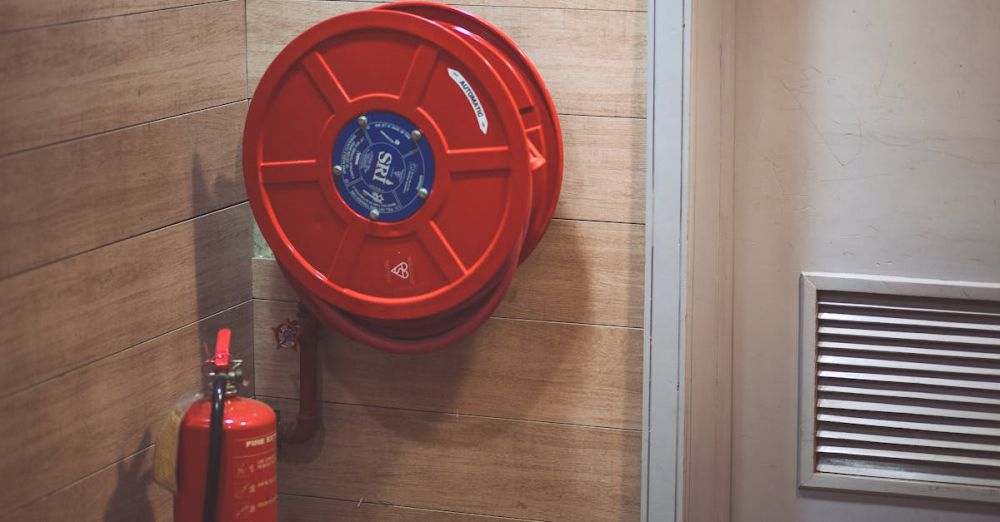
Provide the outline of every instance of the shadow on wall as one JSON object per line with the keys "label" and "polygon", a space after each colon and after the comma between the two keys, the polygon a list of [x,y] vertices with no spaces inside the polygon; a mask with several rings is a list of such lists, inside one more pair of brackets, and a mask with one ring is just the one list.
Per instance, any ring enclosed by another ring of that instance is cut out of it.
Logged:
{"label": "shadow on wall", "polygon": [[[360,491],[367,501],[376,502],[388,498],[401,487],[398,479],[388,480],[385,491],[378,477],[427,476],[427,481],[454,482],[452,477],[432,477],[468,467],[468,458],[490,467],[490,459],[497,459],[498,466],[523,469],[527,477],[534,468],[524,455],[502,453],[506,439],[516,446],[514,430],[521,428],[518,419],[537,419],[536,403],[548,396],[547,386],[568,386],[566,382],[553,382],[549,375],[573,375],[574,369],[559,370],[575,363],[573,350],[581,347],[582,339],[559,339],[556,334],[532,335],[529,321],[493,318],[469,338],[444,350],[418,355],[400,355],[381,351],[350,341],[328,327],[321,328],[319,354],[321,367],[320,378],[327,412],[332,401],[340,404],[335,410],[346,417],[324,424],[314,440],[306,444],[281,448],[280,460],[289,466],[280,472],[289,475],[322,475],[327,491]],[[523,276],[546,277],[546,272],[531,269],[531,265],[572,267],[578,278],[596,277],[583,255],[578,236],[570,235],[557,243],[544,240],[516,277],[521,279],[520,292],[531,288]],[[589,301],[592,297],[579,285],[570,293],[576,300]],[[523,367],[532,363],[531,352],[535,350],[540,367]],[[294,389],[298,388],[298,375],[289,374]],[[350,405],[367,405],[379,408],[356,408]],[[579,303],[581,310],[589,309],[586,302]],[[552,293],[552,299],[560,299],[559,293]]]}
{"label": "shadow on wall", "polygon": [[152,443],[151,430],[147,429],[134,455],[118,462],[116,466],[117,474],[116,482],[117,486],[111,497],[104,515],[104,522],[117,522],[148,521],[156,519],[154,506],[147,493],[151,487],[158,487],[153,483],[151,463],[152,459],[140,454]]}
{"label": "shadow on wall", "polygon": [[[507,391],[503,387],[517,387],[515,396],[519,399],[519,412],[510,414],[511,418],[532,418],[531,410],[537,400],[545,395],[543,389],[551,384],[548,379],[531,378],[536,372],[526,370],[524,374],[492,375],[496,382],[471,381],[469,375],[486,373],[492,368],[503,368],[503,364],[494,360],[498,353],[515,351],[498,345],[520,339],[502,338],[494,333],[498,316],[494,315],[480,329],[454,346],[434,352],[412,356],[378,352],[362,354],[359,358],[375,360],[388,379],[397,379],[399,383],[390,386],[394,392],[382,402],[405,404],[413,394],[421,394],[426,402],[434,404],[433,411],[476,415],[489,413],[469,409],[462,401],[469,401],[469,395],[492,396],[502,402]],[[531,269],[533,265],[553,266],[552,258],[563,259],[583,281],[593,277],[578,245],[579,238],[573,235],[568,242],[560,242],[557,246],[544,240],[518,271],[504,301],[514,300],[518,291],[525,291],[531,287],[530,277],[547,277],[545,273]],[[336,364],[331,357],[326,357],[322,374],[345,384],[345,391],[361,403],[365,402],[365,384],[349,375],[356,369]],[[571,356],[572,343],[559,343],[560,339],[534,338],[529,340],[539,352],[540,358],[553,371],[557,370],[563,358]],[[435,425],[445,417],[427,417],[427,423],[406,426],[403,431],[397,422],[386,422],[384,427],[405,438],[416,441],[431,441],[436,439]],[[327,342],[348,343],[344,350],[374,350],[347,341],[327,328],[322,337]],[[459,445],[473,448],[483,441],[505,436],[505,431],[495,431],[470,440],[462,440]],[[584,293],[586,286],[578,286],[573,299],[589,301],[590,296]],[[559,294],[553,294],[552,299],[559,299]],[[380,416],[382,420],[392,419]]]}
{"label": "shadow on wall", "polygon": [[[183,352],[186,370],[177,376],[195,387],[189,391],[200,390],[201,361],[206,358],[205,347],[213,348],[217,330],[222,327],[234,328],[234,351],[245,360],[246,379],[253,380],[252,347],[244,340],[252,338],[252,332],[240,332],[240,328],[249,328],[251,324],[233,324],[242,314],[218,315],[241,299],[235,292],[249,295],[249,261],[250,243],[249,230],[244,230],[247,220],[207,216],[214,213],[233,212],[228,206],[234,198],[234,177],[205,172],[199,153],[194,151],[191,158],[191,221],[172,226],[191,226],[192,266],[178,272],[194,278],[195,295],[191,301],[182,304],[194,308],[191,319],[198,320],[197,328],[200,341],[193,345],[162,347]],[[172,497],[152,480],[153,447],[151,434],[160,428],[168,410],[164,409],[162,415],[153,415],[154,423],[148,428],[135,454],[117,464],[118,477],[113,495],[105,511],[105,521],[146,521],[172,518]],[[151,405],[168,408],[177,397],[166,397],[151,390],[149,397],[143,399]],[[244,254],[238,257],[240,266],[227,266],[234,257],[232,248],[244,239],[245,247],[238,250]],[[245,395],[253,393],[252,383],[240,392]],[[234,228],[225,229],[220,223]]]}
{"label": "shadow on wall", "polygon": [[[227,296],[219,295],[215,289],[242,287],[240,300],[250,299],[250,269],[252,245],[249,210],[243,218],[237,221],[240,230],[223,230],[206,219],[195,219],[193,236],[195,272],[197,279],[197,317],[203,318],[216,314],[233,303]],[[199,153],[195,152],[192,157],[192,207],[200,216],[207,212],[232,212],[227,205],[232,199],[245,200],[242,178],[242,167],[238,168],[237,179],[204,172]],[[234,345],[230,348],[243,360],[243,374],[246,385],[240,388],[240,395],[254,396],[253,347]],[[239,328],[252,328],[251,323],[244,325],[222,325],[208,321],[200,321],[199,332],[202,345],[207,345],[209,351],[213,351],[217,330],[222,327]],[[238,247],[237,266],[226,266],[220,262],[220,249],[231,247],[232,236],[236,237]],[[233,339],[252,339],[252,332],[234,332]],[[242,147],[237,147],[234,165],[242,166]],[[221,283],[228,278],[235,278],[239,282],[235,285]],[[231,194],[238,191],[238,199]],[[221,206],[222,210],[212,210]]]}

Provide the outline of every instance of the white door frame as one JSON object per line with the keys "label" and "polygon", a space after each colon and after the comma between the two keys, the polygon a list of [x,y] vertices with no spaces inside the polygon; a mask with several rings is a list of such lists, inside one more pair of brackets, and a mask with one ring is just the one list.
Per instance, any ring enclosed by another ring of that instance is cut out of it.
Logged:
{"label": "white door frame", "polygon": [[647,170],[646,201],[646,252],[645,275],[643,432],[641,513],[643,522],[682,521],[684,375],[685,271],[687,212],[687,146],[689,54],[689,28],[690,0],[650,0],[648,10]]}

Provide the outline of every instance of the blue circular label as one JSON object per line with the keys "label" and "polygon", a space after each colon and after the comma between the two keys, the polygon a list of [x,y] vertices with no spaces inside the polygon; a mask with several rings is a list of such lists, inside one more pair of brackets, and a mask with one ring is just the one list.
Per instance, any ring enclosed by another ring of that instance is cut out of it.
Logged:
{"label": "blue circular label", "polygon": [[332,156],[335,186],[342,197],[353,210],[365,218],[376,218],[380,221],[398,222],[414,214],[424,203],[434,181],[434,164],[430,146],[414,124],[398,114],[385,111],[368,112],[343,127],[336,140]]}

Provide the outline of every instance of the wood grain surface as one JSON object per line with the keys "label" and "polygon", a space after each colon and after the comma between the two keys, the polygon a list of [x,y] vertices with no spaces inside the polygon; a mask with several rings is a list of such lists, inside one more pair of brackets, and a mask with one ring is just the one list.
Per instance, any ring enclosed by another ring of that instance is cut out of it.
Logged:
{"label": "wood grain surface", "polygon": [[[639,517],[640,432],[634,431],[357,406],[324,404],[322,408],[323,432],[307,445],[285,447],[279,454],[279,489],[281,493],[383,502],[420,508],[444,508],[452,511],[537,519],[582,521],[633,520]],[[282,411],[295,411],[295,402],[276,399],[268,401]]]}
{"label": "wood grain surface", "polygon": [[[279,458],[282,517],[289,520],[479,520],[481,516],[552,520],[634,520],[639,518],[641,451],[641,397],[646,146],[646,3],[633,0],[459,0],[456,4],[497,25],[519,44],[538,67],[555,100],[564,132],[565,178],[556,217],[542,243],[522,267],[498,312],[471,338],[445,351],[414,357],[400,357],[359,346],[328,330],[322,334],[320,376],[324,429],[312,444],[285,448]],[[295,298],[274,260],[252,260],[257,392],[289,415],[294,414],[299,380],[296,352],[276,351],[271,327],[296,313]],[[247,0],[248,93],[252,93],[261,75],[286,42],[311,26],[337,14],[377,6],[372,2],[299,0]]]}
{"label": "wood grain surface", "polygon": [[553,220],[545,237],[531,256],[519,269],[496,316],[605,325],[641,327],[643,308],[644,227],[640,225],[559,220]]}
{"label": "wood grain surface", "polygon": [[179,9],[173,9],[0,34],[0,70],[4,71],[5,79],[0,86],[0,155],[236,101],[245,97],[245,44],[244,5],[242,1],[229,1]]}
{"label": "wood grain surface", "polygon": [[[325,328],[320,347],[322,399],[332,402],[372,405],[454,413],[635,429],[641,427],[642,349],[640,329],[493,318],[469,339],[446,350],[418,356],[401,356],[359,345]],[[258,394],[288,398],[298,398],[298,354],[290,350],[276,350],[272,328],[296,314],[295,303],[254,300],[254,321]]]}
{"label": "wood grain surface", "polygon": [[[466,6],[466,10],[484,18],[501,29],[517,43],[536,65],[552,95],[559,113],[570,114],[645,117],[646,51],[646,14],[638,12],[573,9],[524,9],[482,6]],[[374,7],[379,3],[344,1],[292,0],[250,0],[247,5],[247,24],[249,93],[255,89],[260,77],[276,55],[291,39],[318,22],[346,12]]]}
{"label": "wood grain surface", "polygon": [[103,18],[173,8],[210,2],[214,0],[91,0],[84,2],[73,0],[46,0],[42,1],[10,0],[0,0],[0,10],[4,15],[0,20],[0,32],[68,23],[99,18]]}
{"label": "wood grain surface", "polygon": [[556,218],[633,223],[645,223],[646,119],[593,116],[561,115],[559,119],[562,127],[565,160],[562,189],[555,214]]}
{"label": "wood grain surface", "polygon": [[279,519],[286,522],[303,522],[348,520],[362,522],[483,522],[507,520],[511,519],[487,516],[463,514],[436,510],[430,510],[351,500],[340,500],[287,494],[279,496],[278,504],[279,510]]}
{"label": "wood grain surface", "polygon": [[0,158],[0,251],[0,278],[230,205],[245,199],[240,158],[243,123],[247,105],[245,101]]}
{"label": "wood grain surface", "polygon": [[68,486],[11,511],[9,521],[15,522],[64,521],[145,522],[173,522],[173,498],[168,491],[153,482],[153,448],[148,448],[88,476]]}
{"label": "wood grain surface", "polygon": [[[112,464],[149,446],[174,403],[186,393],[199,392],[202,387],[201,367],[205,358],[203,343],[214,345],[215,332],[224,326],[233,329],[233,353],[247,364],[247,375],[253,376],[252,329],[252,304],[248,301],[235,307],[155,338],[24,391],[0,399],[0,414],[14,429],[8,430],[0,441],[0,452],[6,456],[0,460],[0,506],[19,506]],[[135,465],[123,464],[125,470]]]}
{"label": "wood grain surface", "polygon": [[4,396],[74,369],[249,299],[250,281],[249,213],[245,203],[83,254],[0,281],[0,343],[0,356],[5,362],[0,368],[0,396]]}
{"label": "wood grain surface", "polygon": [[[545,237],[531,256],[519,269],[505,298],[495,315],[501,317],[641,328],[643,305],[644,226],[640,225],[562,220],[553,220]],[[253,259],[253,297],[259,299],[295,301],[295,296],[274,260]]]}

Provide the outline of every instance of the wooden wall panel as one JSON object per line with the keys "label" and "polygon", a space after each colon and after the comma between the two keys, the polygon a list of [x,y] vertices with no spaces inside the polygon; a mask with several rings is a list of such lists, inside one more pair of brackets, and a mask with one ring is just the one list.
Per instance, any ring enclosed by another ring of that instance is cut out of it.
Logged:
{"label": "wooden wall panel", "polygon": [[[468,10],[491,21],[517,42],[537,66],[551,92],[560,113],[614,116],[645,117],[646,53],[646,13],[576,9],[518,9],[499,7],[466,6]],[[264,71],[276,54],[294,37],[317,22],[345,12],[373,7],[378,3],[305,0],[249,0],[247,8],[249,90],[252,92]]]}
{"label": "wooden wall panel", "polygon": [[92,0],[85,2],[74,0],[48,0],[40,1],[10,0],[0,0],[0,10],[4,15],[0,20],[0,32],[8,31],[101,18],[151,11],[204,3],[207,0]]}
{"label": "wooden wall panel", "polygon": [[297,298],[294,292],[287,282],[275,260],[255,257],[252,261],[252,298],[257,299],[274,300],[294,302]]}
{"label": "wooden wall panel", "polygon": [[[502,317],[633,327],[642,327],[643,296],[644,226],[630,224],[553,220],[545,237],[531,256],[519,269],[509,290],[496,315]],[[296,299],[274,260],[253,259],[254,298],[292,301]]]}
{"label": "wooden wall panel", "polygon": [[493,6],[511,9],[518,8],[549,8],[572,9],[586,9],[634,11],[646,12],[647,2],[643,0],[458,0],[447,3],[466,9],[470,6]]}
{"label": "wooden wall panel", "polygon": [[173,520],[172,504],[173,499],[169,492],[153,482],[152,477],[153,449],[149,448],[115,463],[66,487],[33,502],[10,511],[10,522],[66,521],[141,522],[167,522]]}
{"label": "wooden wall panel", "polygon": [[[279,457],[279,491],[283,493],[380,502],[423,508],[446,506],[452,511],[514,517],[581,521],[634,520],[639,516],[640,449],[641,435],[638,431],[588,427],[325,403],[322,409],[323,432],[309,444],[284,447]],[[281,410],[295,410],[295,402],[275,399],[271,403]]]}
{"label": "wooden wall panel", "polygon": [[288,522],[303,522],[348,520],[362,522],[485,522],[507,520],[511,519],[487,516],[463,514],[442,511],[413,508],[353,500],[341,500],[293,495],[279,495],[279,519]]}
{"label": "wooden wall panel", "polygon": [[560,120],[563,135],[565,162],[563,183],[555,218],[637,223],[645,222],[646,123],[644,119],[591,116],[561,115]]}
{"label": "wooden wall panel", "polygon": [[[206,3],[206,0],[132,0],[125,2],[118,0],[100,0],[85,2],[70,0],[46,1],[0,0],[0,12],[4,12],[4,17],[0,19],[0,32],[128,14]],[[448,2],[454,6],[473,5],[484,5],[510,8],[521,7],[540,7],[636,11],[645,11],[648,3],[644,0],[482,0],[466,1]]]}
{"label": "wooden wall panel", "polygon": [[245,5],[242,0],[95,0],[91,2],[0,0],[0,101],[0,338],[0,415],[8,422],[0,448],[0,503],[12,520],[171,520],[171,496],[152,482],[150,445],[156,428],[181,394],[201,388],[202,341],[211,341],[220,326],[235,327],[235,350],[246,359],[252,376],[252,306],[250,299],[250,221],[240,174],[240,142],[246,107]]}
{"label": "wooden wall panel", "polygon": [[519,269],[505,299],[497,311],[497,316],[580,323],[641,327],[643,306],[644,227],[640,225],[554,220],[545,237],[531,256]]}
{"label": "wooden wall panel", "polygon": [[[321,337],[321,381],[325,429],[309,445],[285,448],[280,455],[282,517],[287,520],[471,520],[481,515],[548,520],[638,520],[639,504],[644,240],[646,31],[645,3],[634,0],[458,0],[457,4],[499,26],[518,42],[539,68],[553,94],[563,127],[566,161],[563,190],[555,219],[538,249],[522,267],[496,316],[471,338],[445,351],[413,357],[394,356],[354,344],[328,330]],[[252,260],[257,392],[293,415],[299,379],[296,353],[275,350],[271,327],[296,313],[295,298],[273,259]],[[307,28],[334,15],[378,5],[372,2],[299,0],[247,0],[248,92],[252,93],[261,74],[284,45]]]}
{"label": "wooden wall panel", "polygon": [[[0,411],[9,424],[18,428],[8,431],[0,442],[0,452],[7,456],[0,462],[0,474],[6,484],[0,490],[0,505],[17,506],[99,470],[148,446],[176,400],[186,393],[200,391],[202,387],[200,368],[204,359],[203,343],[213,344],[215,331],[223,327],[233,328],[233,354],[245,361],[248,376],[253,374],[252,331],[252,307],[249,300],[235,307],[138,345],[24,391],[0,399]],[[123,463],[121,471],[141,481],[142,475],[134,476],[133,470],[142,464],[141,460],[131,464]]]}
{"label": "wooden wall panel", "polygon": [[[641,329],[636,329],[494,318],[472,337],[448,350],[417,356],[403,356],[375,350],[349,341],[329,330],[324,330],[320,350],[322,373],[321,398],[331,402],[373,405],[442,412],[636,429],[641,426],[642,360]],[[299,377],[297,352],[275,350],[272,328],[296,314],[295,303],[255,300],[254,317],[258,394],[297,399]]]}
{"label": "wooden wall panel", "polygon": [[0,396],[9,394],[96,360],[249,299],[250,281],[249,213],[246,204],[241,204],[12,277],[0,281],[0,355],[5,362],[0,369]]}
{"label": "wooden wall panel", "polygon": [[0,223],[0,278],[46,263],[237,203],[245,198],[240,157],[243,124],[247,103],[243,101],[237,103],[0,158]]}
{"label": "wooden wall panel", "polygon": [[245,42],[244,5],[240,0],[180,8],[0,34],[0,70],[5,71],[5,81],[0,82],[0,98],[5,102],[0,111],[0,155],[238,100],[245,97]]}

